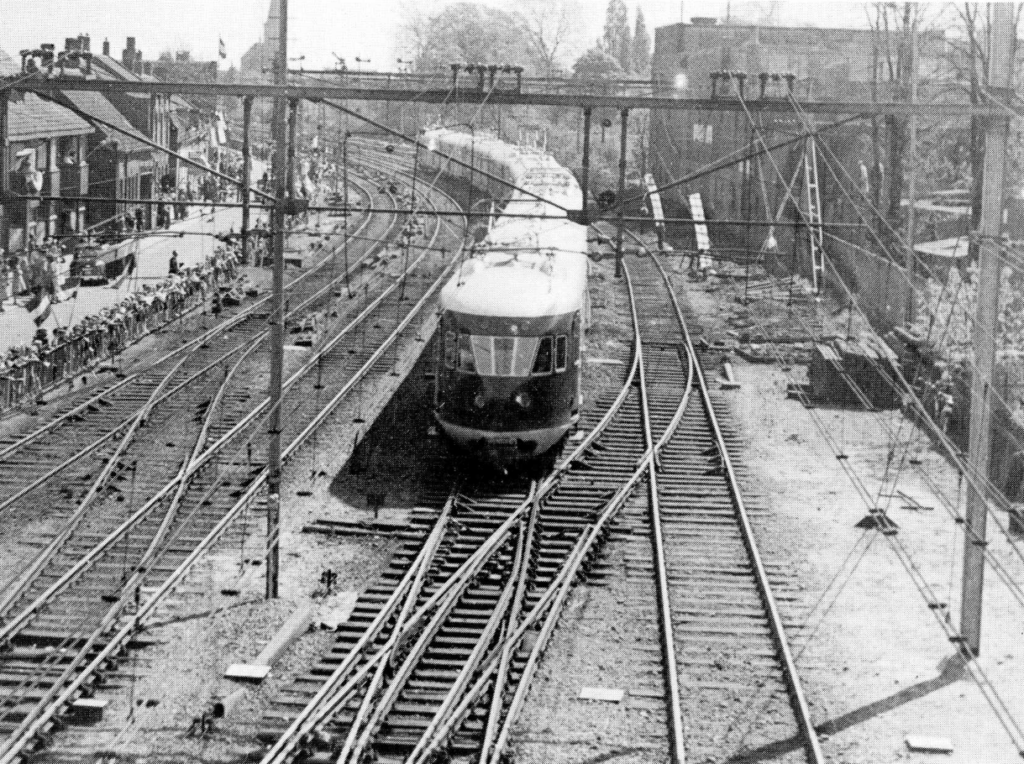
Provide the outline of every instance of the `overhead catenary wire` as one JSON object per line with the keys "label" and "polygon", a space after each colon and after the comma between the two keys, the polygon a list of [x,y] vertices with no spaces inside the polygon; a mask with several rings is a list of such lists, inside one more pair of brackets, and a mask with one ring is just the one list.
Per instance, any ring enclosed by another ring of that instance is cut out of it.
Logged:
{"label": "overhead catenary wire", "polygon": [[[974,476],[968,465],[963,465],[961,468],[964,472],[970,475],[971,479],[978,479],[989,487],[989,492],[979,490],[980,495],[987,495],[998,501],[1002,499],[1001,495],[991,483],[987,476]],[[902,388],[901,392],[909,393],[913,398],[919,410],[927,417],[924,407],[918,399],[912,388],[901,373],[897,372]],[[852,305],[855,302],[851,291],[841,277],[836,269],[834,264],[832,264],[833,272],[836,276],[836,280],[848,294]],[[951,455],[955,458],[961,461],[958,451],[948,440],[945,436],[943,432],[940,437],[950,450]],[[787,187],[787,192],[801,218],[803,217],[799,204],[793,196],[791,191]],[[774,160],[774,158],[769,152],[768,156],[780,180],[784,181],[782,174]],[[741,104],[746,111],[748,119],[752,119],[744,101],[740,95],[739,99]],[[826,261],[830,260],[828,253],[823,253]],[[863,317],[863,313],[858,304],[857,308]],[[846,193],[845,188],[840,184],[841,189]],[[894,231],[895,236],[899,236],[899,233]],[[798,104],[794,107],[799,109]],[[991,505],[989,505],[991,516]],[[1013,544],[1016,550],[1017,545]],[[911,288],[913,286],[911,281]],[[932,424],[934,428],[934,422]]]}
{"label": "overhead catenary wire", "polygon": [[[911,386],[897,368],[896,371],[897,379],[891,381],[896,384],[896,392],[903,396],[908,396],[922,417],[930,426],[933,432],[945,446],[947,451],[957,464],[962,474],[968,475],[969,480],[978,480],[989,488],[989,495],[999,500],[1005,501],[987,476],[977,476],[963,460],[959,452],[946,435],[929,416],[925,407]],[[989,502],[989,514],[1003,531],[1013,551],[1024,561],[1024,554],[999,517],[995,515]],[[847,292],[852,305],[856,303],[849,288],[839,274],[827,253],[824,253],[825,262],[831,266],[836,281]],[[784,177],[769,153],[770,159],[780,180],[784,181]],[[787,187],[787,192],[802,218],[798,203]],[[1015,584],[1011,589],[1016,590],[1019,598],[1024,596]],[[862,391],[855,390],[859,397],[864,398]],[[858,310],[866,322],[867,319],[857,305]],[[882,378],[889,378],[886,371]],[[877,362],[871,361],[877,366]]]}
{"label": "overhead catenary wire", "polygon": [[[909,392],[911,396],[918,406],[926,421],[928,421],[939,436],[940,440],[945,438],[945,433],[943,433],[938,429],[933,421],[929,417],[912,389],[906,381],[897,371],[899,378],[902,383],[903,389]],[[1021,595],[1019,586],[1005,573],[1000,575],[1004,578],[1004,582],[1007,583],[1020,601]],[[1017,552],[1018,556],[1022,555],[1018,547],[1009,535],[1004,529],[1004,533],[1010,542],[1011,547]],[[781,173],[778,169],[778,167],[773,160],[773,164],[780,179],[784,180]],[[844,288],[848,290],[848,288],[836,272],[837,281],[844,286]],[[995,519],[998,525],[1002,528],[1004,527],[997,516]],[[954,448],[951,452],[954,456],[959,456],[959,455]],[[795,200],[793,201],[799,213],[799,206]],[[831,438],[823,433],[824,436],[831,442]],[[843,464],[844,468],[848,468],[844,459]],[[867,502],[869,507],[874,506],[871,502]],[[855,485],[859,485],[859,481],[855,481]],[[792,196],[791,191],[790,193],[787,188],[787,192]],[[863,491],[862,487],[857,490]],[[833,272],[835,268],[833,264]],[[852,474],[848,472],[852,478]],[[989,507],[991,515],[991,507]],[[864,394],[858,393],[862,396]],[[865,494],[861,493],[863,497]],[[834,446],[832,450],[835,450]]]}

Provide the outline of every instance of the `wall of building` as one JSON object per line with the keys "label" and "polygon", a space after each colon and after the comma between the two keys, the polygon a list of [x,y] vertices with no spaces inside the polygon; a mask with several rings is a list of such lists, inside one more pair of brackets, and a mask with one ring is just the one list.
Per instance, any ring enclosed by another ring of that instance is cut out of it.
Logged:
{"label": "wall of building", "polygon": [[[89,171],[84,159],[83,136],[65,136],[10,142],[8,149],[8,166],[12,168],[9,181],[12,194],[36,194],[40,196],[81,196],[88,191]],[[63,202],[54,200],[30,199],[16,201],[9,205],[10,214],[7,250],[14,252],[34,246],[50,236],[62,236],[81,230],[84,219],[83,213],[84,205],[80,202]],[[41,176],[42,188],[34,188],[24,170],[32,166]]]}

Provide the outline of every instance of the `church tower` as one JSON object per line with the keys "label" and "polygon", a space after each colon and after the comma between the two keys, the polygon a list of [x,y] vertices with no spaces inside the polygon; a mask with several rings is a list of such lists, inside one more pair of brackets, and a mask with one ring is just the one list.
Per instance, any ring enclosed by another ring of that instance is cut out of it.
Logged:
{"label": "church tower", "polygon": [[251,76],[253,75],[271,77],[278,46],[278,34],[281,8],[279,0],[271,0],[268,16],[264,26],[263,36],[261,40],[253,45],[241,58],[241,71]]}

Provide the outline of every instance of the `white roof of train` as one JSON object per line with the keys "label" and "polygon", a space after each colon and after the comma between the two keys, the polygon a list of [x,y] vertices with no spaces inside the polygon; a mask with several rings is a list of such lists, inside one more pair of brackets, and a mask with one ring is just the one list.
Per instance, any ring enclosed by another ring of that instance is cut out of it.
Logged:
{"label": "white roof of train", "polygon": [[442,291],[441,304],[444,309],[464,314],[511,318],[516,317],[530,318],[565,314],[582,309],[585,292],[588,260],[584,254],[575,252],[561,252],[556,255],[501,251],[488,251],[468,259]]}
{"label": "white roof of train", "polygon": [[585,292],[588,266],[586,227],[565,219],[566,209],[581,209],[582,193],[573,175],[548,154],[536,149],[511,145],[488,134],[470,134],[440,129],[426,133],[427,146],[446,154],[471,150],[478,161],[485,158],[504,166],[511,183],[529,193],[511,188],[503,212],[517,215],[500,217],[492,227],[476,254],[461,265],[459,271],[443,289],[441,299],[443,309],[466,314],[500,317],[537,317],[564,314],[582,309]]}

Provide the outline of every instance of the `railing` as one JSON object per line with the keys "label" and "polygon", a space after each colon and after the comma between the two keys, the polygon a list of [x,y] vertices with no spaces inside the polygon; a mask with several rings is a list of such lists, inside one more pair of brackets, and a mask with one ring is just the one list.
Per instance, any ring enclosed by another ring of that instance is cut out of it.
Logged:
{"label": "railing", "polygon": [[85,328],[47,348],[32,350],[25,354],[0,360],[0,416],[26,403],[35,401],[43,394],[102,361],[111,359],[144,336],[178,318],[203,302],[211,287],[216,285],[212,271],[206,281],[193,282],[186,280],[182,282],[183,293],[171,290],[161,299],[154,299],[147,305],[140,299],[133,300],[131,306],[106,317],[96,317]]}

